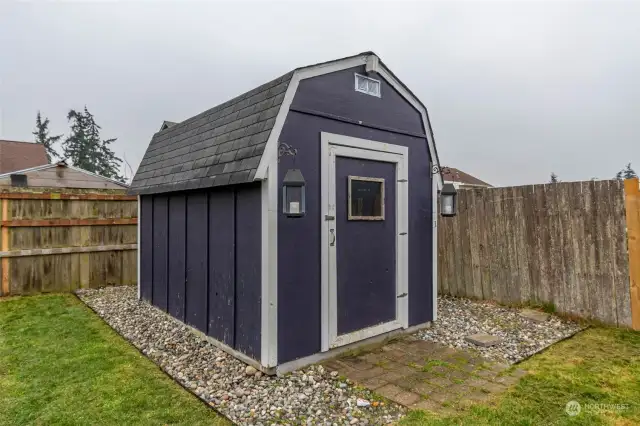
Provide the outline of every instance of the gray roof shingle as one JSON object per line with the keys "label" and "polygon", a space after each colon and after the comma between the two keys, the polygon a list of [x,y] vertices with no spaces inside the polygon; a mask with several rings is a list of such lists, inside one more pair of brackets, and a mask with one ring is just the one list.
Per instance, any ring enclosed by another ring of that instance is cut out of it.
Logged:
{"label": "gray roof shingle", "polygon": [[130,192],[137,194],[150,194],[250,182],[254,177],[268,138],[283,100],[293,73],[293,71],[180,123],[175,124],[162,130],[154,135],[130,186]]}

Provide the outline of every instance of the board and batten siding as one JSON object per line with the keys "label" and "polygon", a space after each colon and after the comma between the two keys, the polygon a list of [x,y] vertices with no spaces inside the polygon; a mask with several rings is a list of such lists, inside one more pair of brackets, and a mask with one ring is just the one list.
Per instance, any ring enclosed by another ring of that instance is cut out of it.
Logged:
{"label": "board and batten siding", "polygon": [[[27,177],[27,181],[28,187],[66,188],[103,189],[124,189],[125,186],[117,184],[102,177],[72,169],[63,167],[53,167],[42,170],[32,171],[24,173]],[[0,178],[0,187],[8,187],[12,186],[10,176]]]}
{"label": "board and batten siding", "polygon": [[261,192],[259,183],[198,191],[181,192],[141,196],[140,243],[141,297],[164,311],[215,339],[256,360],[260,360],[261,324],[261,207]]}
{"label": "board and batten siding", "polygon": [[406,100],[381,78],[372,76],[381,80],[381,99],[354,90],[354,72],[365,74],[364,66],[333,73],[301,81],[279,140],[297,149],[297,156],[281,156],[278,167],[279,205],[282,205],[282,181],[288,168],[300,168],[306,180],[306,216],[293,219],[278,215],[278,364],[321,352],[321,236],[320,151],[321,131],[409,147],[409,325],[416,325],[433,320],[432,239],[432,179],[429,153],[420,115]]}

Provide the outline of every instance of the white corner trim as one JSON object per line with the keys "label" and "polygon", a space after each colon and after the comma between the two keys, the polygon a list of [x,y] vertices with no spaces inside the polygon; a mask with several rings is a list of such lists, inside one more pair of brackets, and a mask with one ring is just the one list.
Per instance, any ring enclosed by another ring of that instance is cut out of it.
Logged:
{"label": "white corner trim", "polygon": [[432,174],[432,216],[433,220],[432,229],[432,289],[433,293],[432,298],[433,322],[437,321],[437,310],[438,306],[437,302],[438,294],[438,238],[438,185],[436,179],[434,179]]}
{"label": "white corner trim", "polygon": [[141,228],[141,198],[139,194],[137,197],[137,218],[138,222],[136,226],[137,228],[137,296],[139,301],[141,298],[141,271],[140,267],[141,253],[141,244],[140,240]]}
{"label": "white corner trim", "polygon": [[329,154],[329,146],[326,133],[321,133],[320,159],[321,169],[320,175],[321,175],[320,195],[321,205],[320,211],[321,227],[321,302],[321,352],[329,351],[329,333],[324,329],[329,322],[329,311],[330,307],[329,298],[329,287],[328,282],[329,260],[325,253],[325,249],[328,245],[328,223],[325,217],[329,212],[328,203],[323,201],[328,199],[328,174],[325,172],[328,168]]}
{"label": "white corner trim", "polygon": [[276,367],[278,358],[277,350],[278,346],[277,313],[278,308],[277,291],[277,236],[278,198],[277,159],[273,160],[267,170],[267,179],[262,181],[261,203],[262,209],[261,218],[262,222],[261,231],[261,353],[261,363],[264,368]]}
{"label": "white corner trim", "polygon": [[[300,81],[309,78],[363,65],[376,68],[376,71],[420,113],[427,139],[431,160],[440,168],[436,154],[435,145],[432,135],[432,130],[426,110],[422,105],[390,72],[379,60],[376,55],[362,55],[346,59],[299,69],[294,72],[277,115],[275,122],[266,144],[265,150],[257,169],[254,180],[262,180],[267,178],[267,168],[273,155],[277,150],[278,141]],[[438,172],[435,179],[439,189],[443,186],[442,177]]]}

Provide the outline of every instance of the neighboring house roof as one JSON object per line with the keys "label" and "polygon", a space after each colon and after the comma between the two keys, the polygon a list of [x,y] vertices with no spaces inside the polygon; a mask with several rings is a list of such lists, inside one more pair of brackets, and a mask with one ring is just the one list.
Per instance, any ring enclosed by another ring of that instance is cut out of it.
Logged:
{"label": "neighboring house roof", "polygon": [[28,142],[0,140],[0,174],[7,173],[23,169],[49,164],[44,145]]}
{"label": "neighboring house roof", "polygon": [[442,166],[441,168],[444,181],[449,182],[456,182],[465,185],[482,186],[487,187],[491,187],[493,186],[473,176],[458,169],[450,167]]}
{"label": "neighboring house roof", "polygon": [[370,59],[392,80],[411,97],[413,106],[421,112],[432,156],[439,165],[432,132],[425,107],[396,76],[390,72],[373,52],[364,52],[357,55],[299,68],[228,101],[173,126],[165,128],[153,136],[130,187],[132,193],[149,194],[243,183],[265,178],[267,161],[260,162],[266,149],[272,150],[284,122],[294,91],[288,90],[290,83],[296,79],[291,88],[296,88],[300,73],[318,69],[318,75],[325,73],[335,65],[342,65],[352,67],[365,64]]}
{"label": "neighboring house roof", "polygon": [[80,168],[68,165],[65,161],[60,161],[60,162],[48,164],[43,165],[15,171],[0,174],[0,179],[3,178],[9,177],[13,174],[26,174],[32,172],[44,170],[52,168],[62,167],[77,171],[85,174],[95,176],[123,187],[128,189],[129,185],[88,171]]}

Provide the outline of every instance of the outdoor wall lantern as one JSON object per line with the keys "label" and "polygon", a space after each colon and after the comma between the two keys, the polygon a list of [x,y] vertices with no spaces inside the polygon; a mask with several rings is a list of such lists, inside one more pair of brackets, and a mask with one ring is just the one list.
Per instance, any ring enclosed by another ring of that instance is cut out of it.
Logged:
{"label": "outdoor wall lantern", "polygon": [[288,169],[283,180],[283,213],[288,217],[302,217],[305,213],[305,181],[300,169]]}
{"label": "outdoor wall lantern", "polygon": [[455,216],[457,211],[457,192],[455,186],[451,183],[445,183],[442,188],[440,196],[441,196],[441,216]]}

